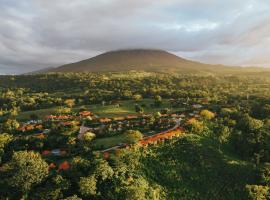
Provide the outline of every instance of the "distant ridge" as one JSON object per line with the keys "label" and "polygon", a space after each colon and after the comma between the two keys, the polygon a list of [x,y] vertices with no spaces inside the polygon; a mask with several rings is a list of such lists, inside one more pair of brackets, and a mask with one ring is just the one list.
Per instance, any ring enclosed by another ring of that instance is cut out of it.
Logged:
{"label": "distant ridge", "polygon": [[[116,72],[136,70],[137,71],[164,72],[168,72],[199,73],[203,73],[226,74],[243,72],[244,68],[240,67],[230,67],[222,65],[217,65],[205,64],[185,59],[163,50],[151,49],[127,49],[123,50],[118,50],[106,52],[91,58],[77,62],[63,65],[59,67],[42,70],[34,73],[62,72]],[[245,68],[245,72],[254,71],[251,69]],[[257,70],[261,70],[258,67]]]}

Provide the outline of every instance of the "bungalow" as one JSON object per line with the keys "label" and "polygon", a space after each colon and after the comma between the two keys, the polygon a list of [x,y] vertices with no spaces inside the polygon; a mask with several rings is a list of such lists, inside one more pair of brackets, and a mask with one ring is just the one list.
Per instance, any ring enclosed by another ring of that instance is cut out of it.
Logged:
{"label": "bungalow", "polygon": [[70,167],[70,165],[68,161],[66,161],[62,162],[58,167],[59,172],[61,170],[68,170]]}
{"label": "bungalow", "polygon": [[114,117],[113,120],[118,121],[126,120],[125,119],[125,117]]}
{"label": "bungalow", "polygon": [[109,118],[100,118],[99,121],[101,123],[107,123],[113,121]]}
{"label": "bungalow", "polygon": [[51,154],[51,151],[47,150],[43,150],[45,151],[42,151],[42,155],[45,156],[47,156]]}
{"label": "bungalow", "polygon": [[133,119],[137,119],[139,117],[136,115],[130,115],[126,116],[126,119],[129,120]]}
{"label": "bungalow", "polygon": [[45,137],[44,133],[40,133],[36,134],[32,137],[40,139],[44,139]]}
{"label": "bungalow", "polygon": [[55,167],[57,166],[53,163],[52,162],[49,166],[49,170],[57,168]]}
{"label": "bungalow", "polygon": [[69,115],[50,115],[46,116],[46,119],[49,120],[63,120],[72,119],[73,117]]}
{"label": "bungalow", "polygon": [[86,117],[91,116],[94,114],[92,112],[88,111],[81,111],[83,112],[79,112],[79,115],[82,117]]}

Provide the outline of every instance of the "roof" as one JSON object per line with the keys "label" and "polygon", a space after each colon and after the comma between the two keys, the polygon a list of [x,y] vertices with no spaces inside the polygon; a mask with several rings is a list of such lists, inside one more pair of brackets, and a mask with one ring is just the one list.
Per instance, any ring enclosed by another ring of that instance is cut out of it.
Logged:
{"label": "roof", "polygon": [[68,161],[66,161],[62,162],[58,167],[58,170],[68,170],[70,167],[70,165]]}
{"label": "roof", "polygon": [[88,111],[83,111],[78,113],[82,116],[88,116],[92,115],[92,112]]}

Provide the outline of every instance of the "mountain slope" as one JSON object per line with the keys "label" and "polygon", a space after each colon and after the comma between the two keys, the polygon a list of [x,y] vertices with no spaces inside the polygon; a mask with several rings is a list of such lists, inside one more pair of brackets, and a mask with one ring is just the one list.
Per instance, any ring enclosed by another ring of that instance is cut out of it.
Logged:
{"label": "mountain slope", "polygon": [[68,64],[49,70],[49,72],[93,72],[116,71],[143,70],[146,71],[161,71],[165,72],[184,71],[196,71],[200,70],[207,71],[211,71],[215,70],[217,66],[204,64],[184,59],[177,56],[168,52],[161,50],[133,49],[135,50],[123,50],[113,51],[107,52],[91,58],[79,62]]}

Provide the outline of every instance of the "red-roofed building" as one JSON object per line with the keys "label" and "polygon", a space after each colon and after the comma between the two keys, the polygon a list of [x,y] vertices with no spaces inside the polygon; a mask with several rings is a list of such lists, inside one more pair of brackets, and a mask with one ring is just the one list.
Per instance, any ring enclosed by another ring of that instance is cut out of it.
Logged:
{"label": "red-roofed building", "polygon": [[49,170],[57,168],[55,167],[57,166],[53,163],[52,162],[49,166]]}
{"label": "red-roofed building", "polygon": [[43,152],[42,150],[42,155],[45,156],[52,154],[50,153],[52,152],[48,150],[44,150]]}
{"label": "red-roofed building", "polygon": [[104,158],[106,159],[110,157],[110,156],[109,152],[104,152],[103,155]]}
{"label": "red-roofed building", "polygon": [[58,167],[59,172],[61,170],[68,170],[70,167],[70,163],[69,165],[68,161],[63,161],[65,162],[62,162]]}
{"label": "red-roofed building", "polygon": [[87,111],[81,111],[83,112],[79,112],[79,115],[82,117],[86,117],[94,115],[91,113],[93,112]]}

